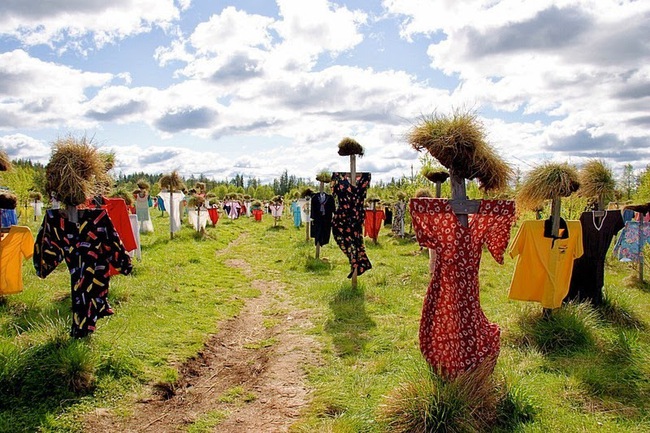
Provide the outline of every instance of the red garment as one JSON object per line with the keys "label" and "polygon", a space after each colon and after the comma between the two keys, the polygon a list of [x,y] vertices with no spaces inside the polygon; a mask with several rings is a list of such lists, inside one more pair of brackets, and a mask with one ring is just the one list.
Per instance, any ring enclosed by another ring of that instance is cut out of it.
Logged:
{"label": "red garment", "polygon": [[260,209],[255,209],[251,211],[255,219],[255,221],[261,221],[262,219],[263,211]]}
{"label": "red garment", "polygon": [[208,214],[213,226],[218,222],[219,218],[219,213],[217,208],[208,208]]}
{"label": "red garment", "polygon": [[369,237],[375,240],[377,239],[382,223],[385,218],[385,214],[383,210],[379,209],[372,210],[367,208],[365,211],[365,219],[364,228],[365,236]]}
{"label": "red garment", "polygon": [[[132,228],[126,203],[124,199],[120,198],[110,198],[104,197],[103,199],[105,204],[101,207],[107,211],[109,217],[127,252],[135,250],[138,248]],[[109,263],[109,269],[108,276],[118,275],[120,272]]]}
{"label": "red garment", "polygon": [[444,199],[419,198],[410,200],[410,209],[418,244],[436,250],[435,267],[424,302],[420,324],[420,348],[425,358],[443,377],[454,378],[460,373],[473,369],[483,362],[495,363],[500,349],[500,330],[497,324],[490,323],[481,309],[479,299],[479,271],[482,249],[484,244],[496,261],[501,264],[510,236],[510,229],[515,220],[515,205],[513,201],[491,200],[482,200],[477,213],[470,216],[468,228],[461,225],[448,200]]}

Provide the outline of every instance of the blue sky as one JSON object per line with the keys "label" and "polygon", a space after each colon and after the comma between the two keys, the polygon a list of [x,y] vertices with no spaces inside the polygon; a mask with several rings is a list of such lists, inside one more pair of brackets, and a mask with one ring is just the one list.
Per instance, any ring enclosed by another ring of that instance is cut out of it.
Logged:
{"label": "blue sky", "polygon": [[642,171],[650,162],[650,2],[615,0],[431,0],[339,1],[307,0],[247,1],[169,0],[51,0],[11,0],[0,3],[0,146],[13,158],[26,158],[46,164],[54,141],[68,135],[92,137],[98,148],[116,153],[118,173],[178,171],[186,176],[202,174],[219,179],[241,174],[269,181],[287,170],[298,177],[312,178],[322,170],[345,170],[348,160],[337,155],[337,143],[346,136],[355,138],[367,150],[357,167],[383,180],[410,174],[412,165],[419,169],[419,154],[410,148],[403,136],[422,115],[470,108],[480,116],[492,145],[508,162],[524,171],[544,161],[566,161],[579,165],[592,158],[604,159],[618,176],[626,163]]}

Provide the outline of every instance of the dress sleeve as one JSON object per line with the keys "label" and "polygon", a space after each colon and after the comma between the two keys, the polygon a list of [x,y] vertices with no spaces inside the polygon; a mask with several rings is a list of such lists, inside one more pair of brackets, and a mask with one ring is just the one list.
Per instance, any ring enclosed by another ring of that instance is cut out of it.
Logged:
{"label": "dress sleeve", "polygon": [[33,248],[33,263],[36,271],[36,275],[41,278],[45,278],[60,264],[64,257],[63,251],[61,243],[64,242],[62,230],[54,225],[56,223],[50,211],[46,211],[43,222],[40,228],[35,242]]}
{"label": "dress sleeve", "polygon": [[428,248],[435,248],[436,236],[432,229],[435,225],[435,222],[429,220],[428,203],[425,199],[411,199],[409,202],[409,210],[411,214],[413,225],[417,240],[419,244]]}
{"label": "dress sleeve", "polygon": [[510,201],[498,201],[492,205],[492,212],[487,224],[491,229],[487,236],[486,243],[487,248],[493,257],[499,264],[503,264],[504,254],[507,248],[510,238],[510,234],[512,226],[515,220],[515,211],[514,202]]}

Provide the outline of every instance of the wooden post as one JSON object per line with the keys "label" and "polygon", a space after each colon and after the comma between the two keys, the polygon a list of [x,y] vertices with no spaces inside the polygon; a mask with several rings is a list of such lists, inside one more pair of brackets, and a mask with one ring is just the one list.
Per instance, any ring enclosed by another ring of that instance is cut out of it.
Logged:
{"label": "wooden post", "polygon": [[172,200],[173,192],[173,188],[170,187],[169,200],[169,208],[168,212],[170,220],[170,239],[173,239],[173,235],[174,236],[172,227],[173,221],[173,204]]}
{"label": "wooden post", "polygon": [[[320,245],[317,240],[316,244],[316,248],[315,257],[318,261],[320,255],[320,251],[321,245]],[[324,192],[324,182],[322,181],[320,181],[319,192],[319,194]],[[309,203],[312,201],[310,200],[307,202]],[[309,236],[308,239],[309,241]]]}
{"label": "wooden post", "polygon": [[[350,155],[350,182],[352,186],[356,186],[356,155],[352,154],[354,155]],[[357,288],[357,269],[354,269],[351,279],[352,288],[355,289]]]}
{"label": "wooden post", "polygon": [[551,213],[552,221],[552,233],[551,231],[552,236],[556,238],[559,237],[560,213],[561,203],[561,199],[558,197],[552,199]]}
{"label": "wooden post", "polygon": [[441,196],[441,188],[442,182],[438,182],[440,181],[436,182],[435,183],[435,193],[436,198],[440,198]]}
{"label": "wooden post", "polygon": [[[374,201],[371,202],[371,207],[373,219],[372,226],[374,230],[374,224],[376,221],[376,202]],[[377,237],[373,237],[373,242],[376,246],[377,242],[378,244]]]}
{"label": "wooden post", "polygon": [[[449,171],[450,176],[451,190],[452,200],[467,200],[466,188],[465,179],[455,174],[455,173],[451,168]],[[468,214],[460,214],[457,217],[461,225],[467,228],[468,224]]]}
{"label": "wooden post", "polygon": [[[305,225],[305,231],[306,239],[305,237],[306,242],[309,242],[310,238],[310,226],[311,222],[306,220]],[[308,198],[306,204],[307,208],[305,212],[305,215],[306,213],[308,219],[310,218],[311,210],[311,197]],[[315,257],[318,258],[318,256]]]}
{"label": "wooden post", "polygon": [[639,279],[640,283],[644,283],[644,260],[643,249],[645,242],[643,231],[645,213],[640,213],[639,230],[639,237],[638,241],[639,249]]}

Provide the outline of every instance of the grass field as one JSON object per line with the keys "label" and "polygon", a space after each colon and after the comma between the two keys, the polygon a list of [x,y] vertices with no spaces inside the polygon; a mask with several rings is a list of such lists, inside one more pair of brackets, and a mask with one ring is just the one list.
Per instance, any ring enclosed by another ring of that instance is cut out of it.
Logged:
{"label": "grass field", "polygon": [[[69,274],[63,265],[44,281],[35,276],[30,260],[23,266],[24,292],[0,300],[0,432],[34,431],[81,431],[84,414],[98,407],[128,416],[133,402],[148,392],[151,383],[172,383],[179,379],[176,366],[198,352],[222,321],[236,314],[247,300],[260,295],[250,284],[252,279],[268,279],[283,282],[296,308],[309,310],[312,327],[304,331],[319,342],[319,363],[307,368],[313,399],[291,431],[303,432],[390,432],[385,410],[408,384],[425,382],[429,373],[420,355],[417,336],[422,300],[428,284],[428,259],[413,241],[391,238],[383,228],[378,244],[365,242],[374,269],[359,277],[359,287],[350,288],[347,259],[333,242],[321,249],[321,260],[314,259],[315,247],[305,239],[305,230],[294,228],[288,216],[276,228],[268,215],[260,224],[245,218],[233,222],[223,218],[202,237],[187,226],[170,240],[167,218],[154,211],[155,233],[142,236],[143,256],[131,276],[113,277],[109,298],[117,314],[101,321],[95,334],[82,341],[69,340]],[[650,432],[650,335],[650,288],[634,279],[635,271],[629,266],[608,258],[606,272],[606,305],[596,310],[584,305],[570,305],[554,313],[551,320],[543,320],[539,305],[507,300],[507,292],[514,264],[509,258],[500,266],[485,252],[480,273],[482,306],[489,319],[502,327],[502,349],[493,378],[511,406],[500,409],[509,418],[492,429],[498,431],[541,432]],[[210,431],[224,415],[205,417],[188,431]],[[248,273],[226,265],[227,259],[244,259],[251,267]],[[464,431],[449,423],[439,431]]]}

